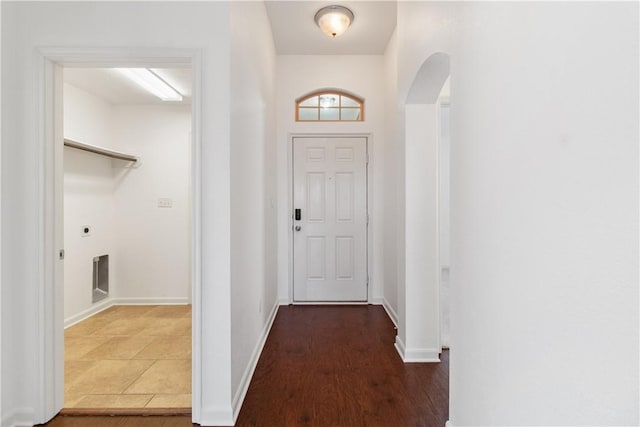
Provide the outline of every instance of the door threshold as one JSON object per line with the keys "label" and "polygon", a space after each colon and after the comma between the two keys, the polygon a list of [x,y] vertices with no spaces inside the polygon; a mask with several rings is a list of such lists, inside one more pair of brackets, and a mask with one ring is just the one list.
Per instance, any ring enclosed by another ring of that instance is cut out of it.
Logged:
{"label": "door threshold", "polygon": [[290,305],[346,305],[344,306],[351,305],[369,305],[370,303],[366,301],[293,301]]}
{"label": "door threshold", "polygon": [[62,416],[177,416],[192,415],[192,407],[187,408],[63,408],[58,415]]}

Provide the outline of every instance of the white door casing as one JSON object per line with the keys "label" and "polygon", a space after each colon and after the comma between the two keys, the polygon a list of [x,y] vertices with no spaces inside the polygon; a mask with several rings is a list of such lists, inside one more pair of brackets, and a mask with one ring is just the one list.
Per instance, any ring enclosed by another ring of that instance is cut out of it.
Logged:
{"label": "white door casing", "polygon": [[[293,302],[366,302],[368,297],[367,256],[367,137],[293,137],[293,206],[294,210],[293,227],[293,263],[294,275]],[[296,219],[295,212],[300,208],[300,220]]]}
{"label": "white door casing", "polygon": [[62,408],[64,389],[63,377],[64,363],[63,316],[64,264],[60,257],[63,239],[63,189],[62,74],[62,66],[108,67],[113,66],[150,66],[161,67],[190,66],[193,74],[192,123],[192,186],[193,190],[192,207],[192,302],[193,306],[192,383],[192,420],[199,423],[201,417],[202,377],[207,377],[201,362],[202,344],[201,322],[202,316],[202,239],[195,238],[202,235],[201,194],[202,180],[201,119],[203,107],[200,102],[202,66],[200,50],[188,49],[102,48],[40,48],[38,59],[42,64],[36,80],[42,88],[40,102],[44,107],[40,113],[41,136],[40,145],[43,169],[41,178],[42,223],[46,225],[41,232],[42,252],[39,259],[43,272],[38,294],[41,327],[37,339],[39,370],[36,374],[38,394],[33,417],[38,424],[52,419]]}

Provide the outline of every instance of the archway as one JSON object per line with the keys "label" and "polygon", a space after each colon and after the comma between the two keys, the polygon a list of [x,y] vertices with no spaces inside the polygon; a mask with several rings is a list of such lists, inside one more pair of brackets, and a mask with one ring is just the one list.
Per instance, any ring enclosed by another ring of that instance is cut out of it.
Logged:
{"label": "archway", "polygon": [[441,350],[440,327],[440,281],[441,271],[439,247],[440,224],[439,195],[440,107],[439,98],[443,87],[449,76],[449,56],[445,53],[434,53],[426,59],[418,71],[409,91],[405,105],[405,138],[404,151],[405,207],[404,223],[405,277],[404,284],[400,284],[400,315],[396,347],[405,362],[438,362]]}

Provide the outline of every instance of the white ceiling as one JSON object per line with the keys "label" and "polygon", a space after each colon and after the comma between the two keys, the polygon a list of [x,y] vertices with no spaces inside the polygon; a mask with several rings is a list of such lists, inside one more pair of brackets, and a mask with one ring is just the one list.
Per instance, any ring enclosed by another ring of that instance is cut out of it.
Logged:
{"label": "white ceiling", "polygon": [[[322,55],[365,54],[378,55],[383,54],[396,24],[396,1],[336,1],[293,0],[275,1],[267,0],[265,3],[272,30],[277,53],[281,55]],[[138,86],[116,71],[108,68],[64,68],[64,81],[99,97],[114,105],[167,104]],[[354,20],[350,28],[342,35],[334,39],[327,36],[318,28],[314,21],[314,15],[320,8],[333,4],[339,4],[349,8],[354,14]],[[189,104],[191,99],[191,70],[187,68],[152,69],[184,96],[183,104]]]}
{"label": "white ceiling", "polygon": [[190,104],[191,94],[191,70],[187,68],[175,68],[151,69],[184,96],[182,102],[165,102],[143,89],[120,73],[113,69],[107,68],[65,68],[63,81],[93,94],[112,104],[119,105],[154,104]]}
{"label": "white ceiling", "polygon": [[[376,55],[383,54],[392,33],[396,25],[396,1],[273,1],[267,0],[265,4],[270,21],[277,53],[281,55],[290,54],[325,55],[356,54],[371,54]],[[350,28],[342,35],[335,38],[331,38],[323,33],[315,24],[314,15],[321,7],[336,4],[349,8],[354,14],[354,21]]]}

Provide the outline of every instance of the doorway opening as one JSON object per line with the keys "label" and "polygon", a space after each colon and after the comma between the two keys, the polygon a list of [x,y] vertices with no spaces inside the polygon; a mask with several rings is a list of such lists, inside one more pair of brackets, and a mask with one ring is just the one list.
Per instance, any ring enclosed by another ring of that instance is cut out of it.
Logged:
{"label": "doorway opening", "polygon": [[[61,215],[64,219],[64,408],[68,413],[75,410],[152,409],[162,408],[170,412],[191,412],[192,315],[191,304],[192,263],[191,258],[192,237],[191,73],[190,68],[73,68],[63,68],[63,203]],[[151,93],[138,81],[130,79],[131,70],[142,71],[175,89],[178,94],[172,103]]]}

